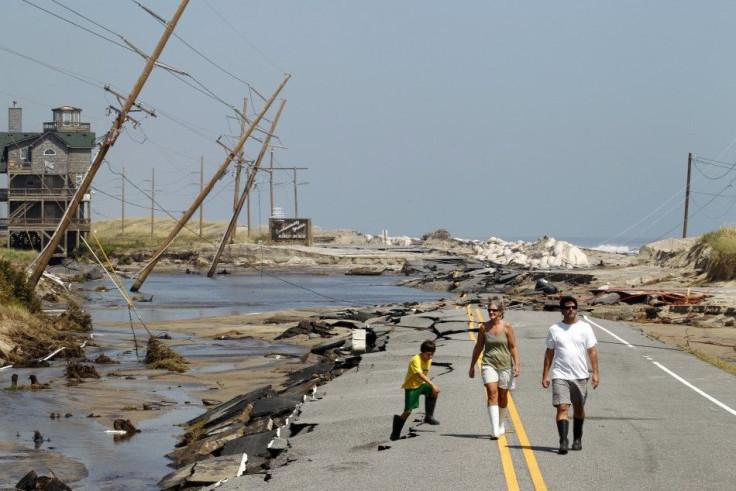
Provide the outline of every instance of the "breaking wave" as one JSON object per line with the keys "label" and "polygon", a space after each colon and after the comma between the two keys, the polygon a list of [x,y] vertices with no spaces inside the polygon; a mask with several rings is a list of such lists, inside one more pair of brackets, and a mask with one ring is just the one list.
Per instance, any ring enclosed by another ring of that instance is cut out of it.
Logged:
{"label": "breaking wave", "polygon": [[591,247],[588,249],[604,252],[622,254],[636,254],[639,252],[639,248],[632,248],[631,246],[610,244],[601,244],[594,247]]}

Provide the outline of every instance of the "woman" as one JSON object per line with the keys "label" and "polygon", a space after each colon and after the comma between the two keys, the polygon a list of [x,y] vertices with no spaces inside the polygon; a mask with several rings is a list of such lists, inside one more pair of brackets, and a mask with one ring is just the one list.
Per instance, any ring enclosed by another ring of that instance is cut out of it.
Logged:
{"label": "woman", "polygon": [[494,297],[489,300],[487,308],[490,320],[481,324],[473,351],[469,372],[469,378],[475,378],[475,365],[482,352],[481,372],[486,391],[488,411],[492,426],[491,439],[496,440],[505,433],[505,426],[504,421],[508,404],[508,391],[514,388],[514,377],[520,376],[520,363],[513,328],[511,324],[503,320],[504,308],[502,300],[498,297]]}

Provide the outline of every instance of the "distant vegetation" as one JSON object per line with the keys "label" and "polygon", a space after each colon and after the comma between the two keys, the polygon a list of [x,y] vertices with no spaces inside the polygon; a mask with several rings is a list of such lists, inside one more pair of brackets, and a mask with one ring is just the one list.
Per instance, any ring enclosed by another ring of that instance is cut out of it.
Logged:
{"label": "distant vegetation", "polygon": [[736,228],[723,228],[705,234],[700,238],[698,246],[702,248],[705,246],[709,247],[711,251],[707,263],[706,272],[707,276],[710,281],[725,281],[736,280]]}
{"label": "distant vegetation", "polygon": [[[111,219],[92,222],[92,230],[101,243],[106,253],[127,251],[139,249],[154,250],[158,248],[170,234],[176,223],[173,218],[154,218],[152,235],[150,218],[127,218],[123,226],[122,219]],[[180,232],[170,247],[170,251],[185,250],[207,246],[218,247],[228,224],[224,221],[211,222],[203,221],[201,235],[199,229],[199,221],[193,218]],[[266,227],[251,231],[250,237],[241,226],[235,236],[234,243],[256,243],[260,240],[267,240]],[[97,246],[92,236],[89,241],[91,246]],[[79,251],[83,254],[87,251]]]}

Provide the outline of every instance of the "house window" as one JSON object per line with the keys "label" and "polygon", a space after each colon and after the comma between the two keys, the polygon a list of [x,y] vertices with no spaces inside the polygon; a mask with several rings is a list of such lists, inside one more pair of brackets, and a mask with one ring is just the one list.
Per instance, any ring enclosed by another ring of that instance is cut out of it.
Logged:
{"label": "house window", "polygon": [[51,156],[56,155],[56,153],[54,149],[50,148],[48,149],[46,149],[43,153],[43,155],[47,156]]}
{"label": "house window", "polygon": [[24,147],[20,149],[20,158],[22,162],[29,162],[30,160],[29,149],[28,147]]}

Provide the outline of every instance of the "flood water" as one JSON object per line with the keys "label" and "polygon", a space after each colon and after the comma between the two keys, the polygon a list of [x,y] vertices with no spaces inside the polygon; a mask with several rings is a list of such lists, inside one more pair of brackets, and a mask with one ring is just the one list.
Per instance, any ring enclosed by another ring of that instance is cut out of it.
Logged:
{"label": "flood water", "polygon": [[[3,487],[12,487],[31,468],[39,475],[50,475],[49,469],[62,480],[68,476],[87,476],[78,481],[68,483],[74,490],[155,490],[160,479],[173,470],[164,455],[173,450],[182,429],[179,425],[207,410],[200,405],[194,405],[186,391],[196,387],[169,387],[154,380],[144,380],[152,401],[165,399],[175,403],[152,418],[142,420],[137,426],[141,432],[126,440],[119,441],[104,431],[109,429],[86,415],[72,413],[74,399],[83,396],[81,389],[65,388],[63,399],[57,389],[26,391],[2,391],[2,423],[0,427],[0,482]],[[199,275],[154,275],[148,278],[140,292],[131,296],[152,301],[136,302],[136,309],[144,322],[243,314],[318,306],[364,306],[440,299],[450,296],[445,292],[432,292],[395,286],[404,276],[223,275],[212,279]],[[106,344],[121,347],[104,352],[121,363],[115,369],[135,368],[141,364],[129,347],[130,329],[101,325],[110,322],[129,322],[130,314],[120,293],[113,289],[106,292],[94,292],[98,286],[112,287],[111,281],[88,282],[76,288],[89,300],[85,307],[93,316],[95,338]],[[186,358],[201,356],[217,357],[219,364],[206,367],[208,371],[227,370],[246,359],[256,368],[273,363],[272,355],[299,356],[304,348],[247,339],[224,343],[214,340],[199,340],[195,349],[185,344],[177,347],[175,333],[169,333],[174,335],[173,346]],[[0,386],[9,387],[12,372],[19,374],[19,384],[28,384],[28,376],[34,372],[42,382],[62,383],[66,361],[55,361],[50,368],[0,370]],[[106,387],[138,382],[123,380],[105,381]],[[33,443],[35,429],[45,437],[43,442]],[[50,418],[50,413],[60,412],[61,418]]]}
{"label": "flood water", "polygon": [[[340,275],[322,276],[300,275],[224,275],[208,278],[204,275],[185,275],[163,274],[150,276],[137,293],[126,292],[134,298],[152,298],[152,302],[136,301],[136,308],[144,321],[158,321],[190,318],[235,315],[286,309],[298,309],[313,306],[368,306],[410,301],[434,300],[448,296],[448,292],[433,292],[396,286],[401,280],[406,280],[407,276],[362,276]],[[84,293],[89,299],[88,309],[96,322],[127,322],[129,318],[123,297],[116,289],[103,292],[92,292],[97,286],[112,286],[108,279],[83,284]],[[133,280],[126,280],[126,289],[132,285]]]}

